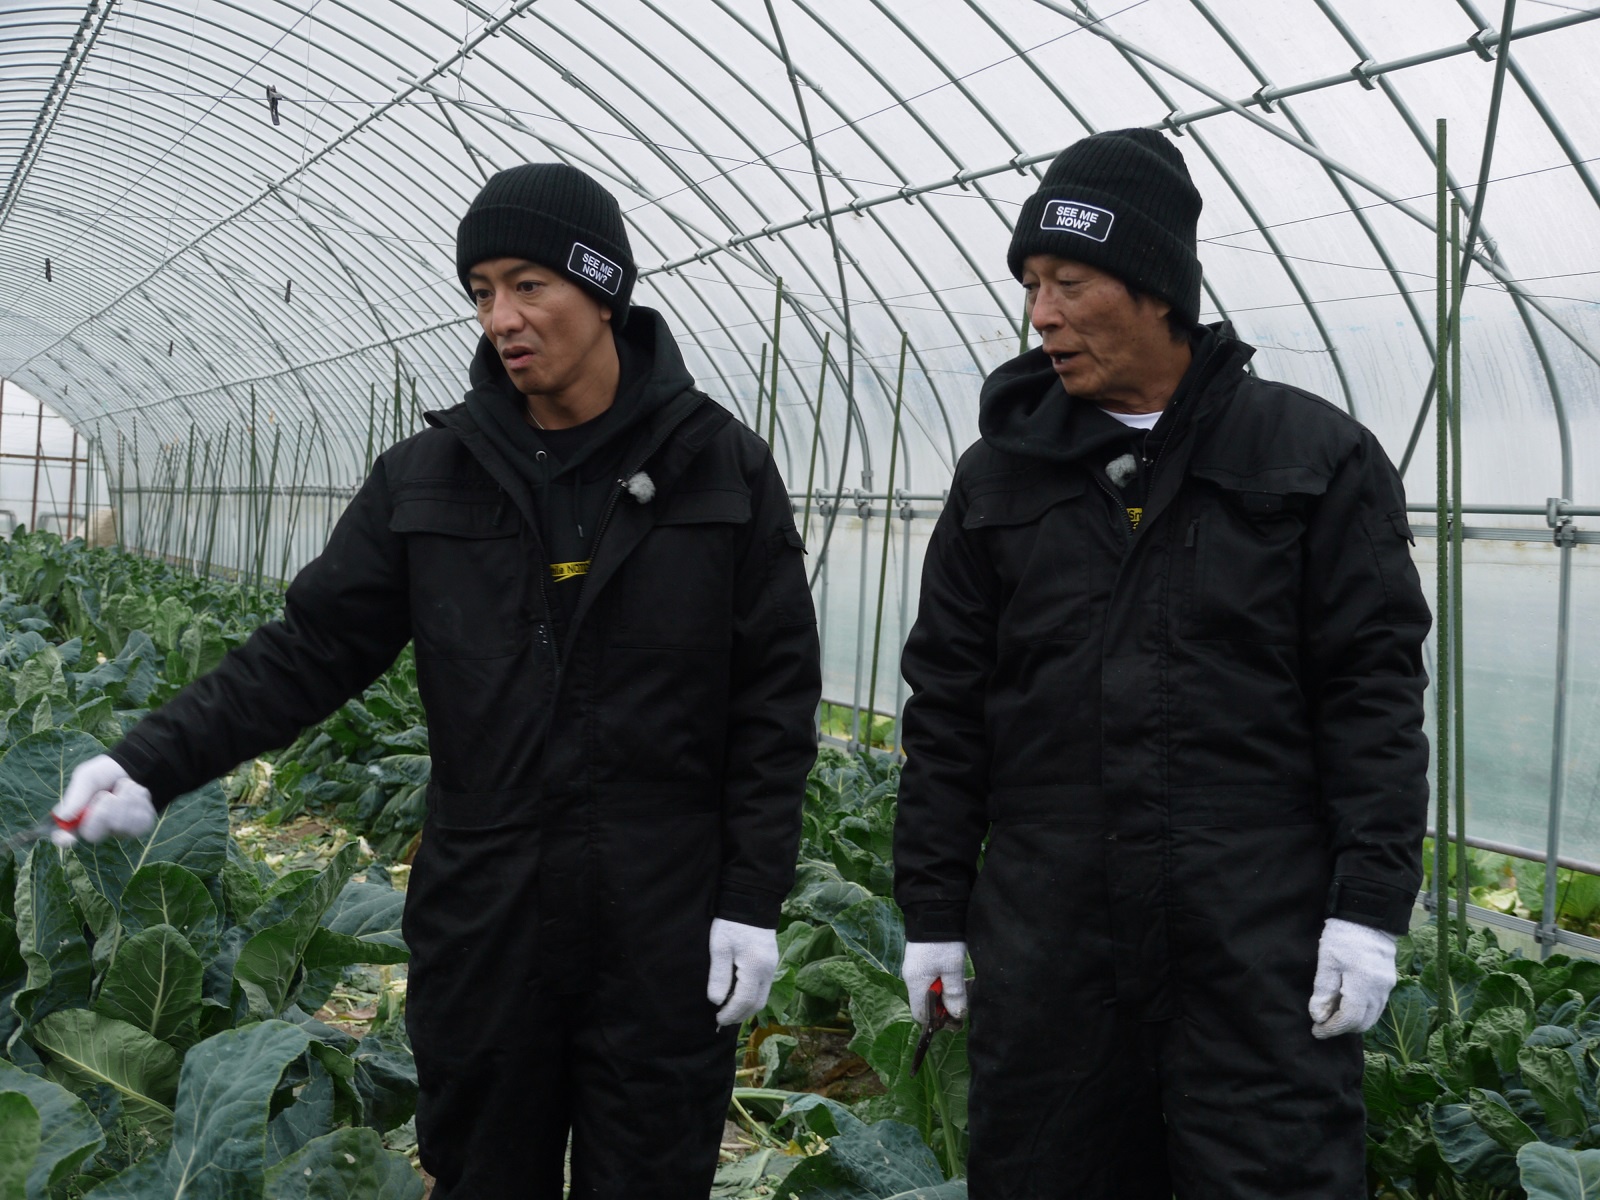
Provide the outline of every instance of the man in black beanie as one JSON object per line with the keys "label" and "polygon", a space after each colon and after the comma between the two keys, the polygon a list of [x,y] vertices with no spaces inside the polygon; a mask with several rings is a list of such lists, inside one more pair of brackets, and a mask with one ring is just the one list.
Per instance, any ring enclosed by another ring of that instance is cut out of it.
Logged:
{"label": "man in black beanie", "polygon": [[815,758],[820,669],[814,613],[789,497],[766,445],[696,387],[660,314],[630,304],[636,272],[617,201],[594,180],[566,165],[532,164],[497,173],[474,201],[458,228],[457,267],[482,331],[464,404],[427,415],[429,428],[384,452],[317,559],[293,581],[284,613],[103,755],[79,766],[57,812],[88,837],[147,833],[156,808],[322,719],[379,675],[412,639],[433,754],[427,818],[405,901],[404,934],[411,953],[406,1013],[421,1086],[416,1118],[422,1164],[436,1179],[434,1200],[561,1200],[568,1145],[572,1198],[703,1200],[710,1191],[729,1102],[737,1026],[763,1006],[776,967],[778,910],[792,883],[806,775]]}
{"label": "man in black beanie", "polygon": [[982,388],[979,441],[963,455],[925,561],[919,614],[902,662],[911,687],[895,842],[896,892],[908,929],[903,974],[917,1016],[934,981],[958,1015],[971,989],[970,1189],[975,1200],[1354,1200],[1365,1195],[1361,1033],[1379,1018],[1395,978],[1394,939],[1406,930],[1418,884],[1426,804],[1422,647],[1430,618],[1409,553],[1402,484],[1373,435],[1322,399],[1245,373],[1251,350],[1224,325],[1199,326],[1198,196],[1177,149],[1157,132],[1133,128],[1084,138],[1058,156],[1020,213],[1008,256],[1043,344],[998,368]]}

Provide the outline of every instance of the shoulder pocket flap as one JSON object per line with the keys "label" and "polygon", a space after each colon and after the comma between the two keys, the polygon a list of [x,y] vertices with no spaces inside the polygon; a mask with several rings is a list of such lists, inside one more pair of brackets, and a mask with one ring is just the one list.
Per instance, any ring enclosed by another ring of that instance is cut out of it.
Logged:
{"label": "shoulder pocket flap", "polygon": [[1086,479],[1081,475],[1054,477],[1013,478],[1000,485],[984,488],[982,484],[971,494],[962,523],[964,529],[972,530],[995,526],[1012,526],[1034,523],[1051,507],[1082,494],[1086,487]]}
{"label": "shoulder pocket flap", "polygon": [[676,493],[665,501],[655,519],[657,525],[713,523],[747,523],[753,516],[749,494],[728,490],[698,490]]}
{"label": "shoulder pocket flap", "polygon": [[462,501],[428,498],[404,498],[396,501],[389,525],[390,531],[398,533],[432,533],[465,538],[498,538],[515,536],[518,532],[518,523],[508,502]]}

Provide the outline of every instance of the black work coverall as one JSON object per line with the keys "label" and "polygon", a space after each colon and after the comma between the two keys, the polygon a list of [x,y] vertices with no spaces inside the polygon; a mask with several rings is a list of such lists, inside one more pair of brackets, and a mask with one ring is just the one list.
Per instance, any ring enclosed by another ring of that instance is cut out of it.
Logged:
{"label": "black work coverall", "polygon": [[[430,428],[384,452],[320,555],[292,583],[283,620],[264,626],[217,668],[139,724],[112,753],[163,804],[323,718],[378,676],[413,637],[433,759],[426,826],[408,890],[403,931],[412,952],[406,1011],[422,1088],[416,1120],[424,1165],[438,1179],[435,1200],[559,1198],[569,1126],[573,1134],[573,1197],[706,1197],[732,1085],[735,1029],[718,1030],[706,990],[712,917],[773,928],[792,879],[820,685],[815,619],[790,502],[765,444],[695,388],[660,317],[636,306],[625,331],[646,371],[624,455],[561,646],[552,638],[545,553],[531,489],[462,406],[429,416]],[[641,504],[620,482],[643,469],[656,486],[654,498]]]}
{"label": "black work coverall", "polygon": [[973,961],[970,1185],[975,1200],[1223,1200],[1352,1200],[1364,1194],[1361,1038],[1312,1039],[1308,1009],[1320,930],[1329,915],[1403,933],[1417,888],[1426,803],[1421,646],[1430,620],[1412,564],[1400,480],[1370,432],[1320,399],[1243,371],[1251,350],[1218,329],[1207,334],[1160,427],[1160,460],[1143,464],[1144,510],[1137,534],[1103,468],[1137,436],[1088,403],[1068,397],[1039,349],[1004,365],[985,382],[978,442],[963,455],[926,559],[919,615],[905,652],[907,753],[896,833],[896,891],[912,940],[967,940]]}

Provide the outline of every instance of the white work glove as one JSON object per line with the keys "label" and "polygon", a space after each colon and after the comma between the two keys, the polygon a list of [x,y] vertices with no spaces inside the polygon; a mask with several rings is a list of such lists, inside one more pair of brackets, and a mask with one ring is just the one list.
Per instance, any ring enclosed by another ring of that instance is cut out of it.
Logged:
{"label": "white work glove", "polygon": [[716,918],[710,926],[710,951],[711,961],[707,992],[710,1002],[720,1006],[716,1018],[719,1027],[739,1024],[759,1011],[766,1003],[780,959],[776,931]]}
{"label": "white work glove", "polygon": [[918,1024],[926,1024],[927,992],[936,979],[942,980],[942,997],[946,1008],[952,1017],[960,1020],[965,1014],[967,1001],[965,974],[966,944],[962,941],[908,942],[905,947],[901,974],[908,988],[908,1002]]}
{"label": "white work glove", "polygon": [[61,799],[52,811],[53,817],[73,828],[57,828],[51,832],[51,842],[63,848],[79,840],[95,844],[110,836],[139,839],[149,834],[157,821],[150,791],[130,778],[123,767],[110,756],[101,755],[81,763],[74,769]]}
{"label": "white work glove", "polygon": [[1326,921],[1319,945],[1318,962],[1309,1008],[1313,1037],[1324,1039],[1367,1030],[1380,1019],[1396,979],[1396,936],[1369,926],[1332,917]]}

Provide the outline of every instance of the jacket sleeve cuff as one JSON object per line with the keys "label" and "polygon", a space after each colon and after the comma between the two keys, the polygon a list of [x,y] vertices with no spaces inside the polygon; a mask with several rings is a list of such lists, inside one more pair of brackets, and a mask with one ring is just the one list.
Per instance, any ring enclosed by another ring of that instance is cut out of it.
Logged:
{"label": "jacket sleeve cuff", "polygon": [[106,753],[121,766],[134,781],[147,789],[151,794],[152,802],[158,811],[162,811],[179,795],[190,789],[182,787],[182,781],[157,757],[131,738],[125,738]]}
{"label": "jacket sleeve cuff", "polygon": [[913,904],[904,909],[906,936],[908,941],[925,942],[966,941],[966,905],[947,903]]}
{"label": "jacket sleeve cuff", "polygon": [[1399,936],[1408,933],[1416,897],[1414,893],[1389,885],[1347,876],[1336,876],[1330,888],[1326,916],[1365,925]]}
{"label": "jacket sleeve cuff", "polygon": [[764,929],[774,929],[778,927],[781,907],[785,897],[778,894],[723,884],[719,891],[714,915],[720,919]]}

